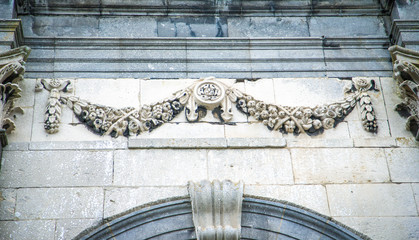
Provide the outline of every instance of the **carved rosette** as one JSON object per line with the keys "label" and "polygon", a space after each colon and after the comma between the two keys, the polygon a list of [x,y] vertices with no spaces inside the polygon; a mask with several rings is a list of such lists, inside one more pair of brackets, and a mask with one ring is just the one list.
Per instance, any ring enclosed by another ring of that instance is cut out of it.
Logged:
{"label": "carved rosette", "polygon": [[[8,117],[15,111],[19,111],[23,114],[23,110],[19,107],[14,107],[15,100],[21,97],[21,90],[18,84],[19,81],[23,80],[23,76],[25,71],[25,62],[31,50],[29,47],[24,46],[4,52],[0,53],[0,95],[1,99],[0,114],[1,129],[3,129],[7,134],[15,129],[15,125],[13,121]],[[7,142],[2,141],[3,145],[7,145]]]}
{"label": "carved rosette", "polygon": [[377,124],[370,97],[366,92],[376,88],[372,80],[361,78],[354,80],[348,91],[348,96],[343,100],[314,107],[292,107],[270,104],[255,99],[251,96],[241,92],[233,87],[227,86],[214,78],[210,77],[198,81],[188,87],[173,94],[173,96],[162,101],[149,105],[144,105],[137,109],[133,107],[119,108],[114,108],[91,103],[74,96],[60,96],[62,92],[69,91],[71,85],[70,81],[42,80],[39,85],[51,92],[45,116],[45,128],[50,134],[58,131],[61,109],[61,104],[65,104],[72,110],[82,123],[89,127],[92,131],[101,135],[108,134],[114,137],[122,136],[134,136],[146,131],[150,131],[173,119],[178,114],[185,109],[186,119],[191,122],[199,121],[207,110],[212,110],[215,116],[219,118],[221,122],[231,121],[233,116],[232,109],[233,104],[242,112],[260,121],[271,130],[277,130],[287,133],[301,134],[299,133],[315,134],[320,133],[325,129],[333,128],[349,114],[358,102],[362,112],[362,117],[365,130],[372,132],[377,132]]}
{"label": "carved rosette", "polygon": [[406,129],[412,132],[416,140],[419,141],[419,52],[400,47],[401,46],[393,46],[389,48],[393,63],[393,78],[396,80],[400,90],[400,94],[402,99],[401,103],[396,105],[395,108],[402,116],[407,116]]}

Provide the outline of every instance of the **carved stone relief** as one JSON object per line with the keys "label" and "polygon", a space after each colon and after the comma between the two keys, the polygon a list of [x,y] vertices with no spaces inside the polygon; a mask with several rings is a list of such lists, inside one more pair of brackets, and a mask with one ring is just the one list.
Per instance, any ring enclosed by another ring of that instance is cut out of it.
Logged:
{"label": "carved stone relief", "polygon": [[376,118],[368,92],[370,90],[376,90],[374,81],[367,78],[354,78],[350,86],[345,89],[347,97],[342,100],[313,107],[292,107],[266,103],[223,83],[212,77],[201,79],[190,86],[175,93],[170,97],[154,104],[141,106],[138,110],[132,107],[116,108],[94,104],[74,96],[69,96],[61,94],[71,90],[71,80],[41,80],[38,85],[38,90],[44,88],[51,92],[45,116],[45,128],[50,134],[58,131],[61,104],[65,104],[72,110],[79,120],[96,133],[102,135],[109,134],[115,138],[121,135],[128,136],[138,135],[143,132],[152,130],[171,120],[178,115],[181,111],[185,110],[186,119],[190,122],[199,121],[204,112],[211,109],[221,122],[230,122],[233,116],[232,109],[233,105],[243,113],[250,116],[266,125],[268,129],[288,133],[298,134],[302,133],[317,134],[334,127],[348,115],[358,103],[362,112],[362,118],[364,129],[370,132],[377,132]]}
{"label": "carved stone relief", "polygon": [[403,116],[407,116],[406,129],[412,132],[416,140],[419,141],[419,52],[400,47],[396,45],[389,48],[393,63],[393,78],[397,81],[400,91],[401,98],[403,99],[401,103],[396,105],[395,109]]}
{"label": "carved stone relief", "polygon": [[[25,62],[31,50],[29,47],[20,47],[4,52],[0,53],[0,94],[1,99],[0,110],[0,118],[1,128],[4,132],[8,134],[15,129],[15,124],[9,116],[15,111],[23,112],[22,108],[18,107],[15,107],[15,100],[21,97],[20,93],[22,91],[18,84],[19,81],[23,80],[23,76],[25,71]],[[5,143],[2,136],[2,146],[7,145],[7,140]]]}
{"label": "carved stone relief", "polygon": [[240,239],[241,227],[241,219],[243,196],[244,186],[244,182],[234,183],[228,180],[222,181],[214,180],[211,184],[208,180],[204,180],[199,183],[189,182],[188,189],[191,200],[192,206],[193,221],[195,226],[196,235],[198,240],[236,240]]}

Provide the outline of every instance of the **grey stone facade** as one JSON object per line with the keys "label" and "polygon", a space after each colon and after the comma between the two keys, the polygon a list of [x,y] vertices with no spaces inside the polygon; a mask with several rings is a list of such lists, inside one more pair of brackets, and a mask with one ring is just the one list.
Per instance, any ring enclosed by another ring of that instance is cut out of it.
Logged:
{"label": "grey stone facade", "polygon": [[[419,239],[419,144],[405,126],[406,121],[393,109],[401,100],[397,84],[393,77],[393,64],[387,48],[395,44],[419,51],[419,2],[399,0],[316,1],[312,0],[262,1],[229,0],[181,1],[176,0],[154,1],[74,0],[70,1],[4,0],[0,2],[0,51],[25,45],[33,49],[26,62],[25,79],[21,82],[22,96],[16,103],[25,111],[25,115],[15,114],[16,131],[8,135],[9,144],[3,149],[0,176],[0,239],[72,239],[81,232],[152,202],[187,195],[187,181],[223,179],[245,182],[244,194],[291,202],[344,224],[373,239]],[[48,134],[44,128],[44,115],[50,92],[44,90],[35,93],[37,80],[62,78],[73,82],[73,91],[61,94],[81,98],[92,103],[119,108],[144,106],[170,97],[172,93],[187,87],[198,79],[213,76],[224,83],[268,103],[290,106],[314,106],[346,98],[343,88],[357,76],[374,80],[378,91],[369,92],[378,125],[378,133],[365,132],[362,126],[362,109],[358,106],[335,127],[315,136],[305,134],[295,135],[269,130],[252,116],[243,115],[233,107],[233,119],[228,123],[222,123],[209,112],[196,123],[188,122],[183,112],[171,121],[152,131],[129,137],[100,136],[88,131],[63,103],[58,134]]]}

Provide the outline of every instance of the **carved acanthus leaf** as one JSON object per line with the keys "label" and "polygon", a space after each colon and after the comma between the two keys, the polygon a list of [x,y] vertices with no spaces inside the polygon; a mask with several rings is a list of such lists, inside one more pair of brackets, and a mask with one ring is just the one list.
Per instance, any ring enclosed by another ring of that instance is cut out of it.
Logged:
{"label": "carved acanthus leaf", "polygon": [[292,107],[266,103],[258,100],[247,94],[243,93],[237,89],[226,85],[214,78],[210,77],[198,81],[186,88],[175,93],[171,97],[159,102],[149,105],[144,105],[137,109],[133,107],[116,108],[94,104],[74,96],[62,96],[61,93],[71,89],[71,81],[44,80],[40,81],[38,89],[44,88],[50,91],[50,95],[45,116],[45,129],[50,133],[57,132],[60,120],[61,105],[65,104],[74,112],[78,119],[96,133],[102,135],[110,134],[112,137],[137,135],[143,132],[150,131],[170,121],[185,109],[185,115],[188,121],[193,122],[200,120],[202,111],[212,110],[221,122],[230,122],[233,116],[232,109],[233,104],[242,112],[260,121],[271,130],[277,130],[287,133],[300,133],[315,134],[334,127],[347,115],[351,112],[357,102],[360,104],[362,119],[366,131],[377,132],[377,125],[375,115],[370,98],[366,91],[375,89],[374,81],[363,78],[355,79],[348,91],[349,95],[343,100],[314,107]]}

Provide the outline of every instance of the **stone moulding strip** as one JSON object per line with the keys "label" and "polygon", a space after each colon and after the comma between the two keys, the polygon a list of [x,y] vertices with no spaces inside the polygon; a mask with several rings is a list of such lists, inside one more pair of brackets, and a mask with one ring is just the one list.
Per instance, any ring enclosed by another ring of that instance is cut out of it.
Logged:
{"label": "stone moulding strip", "polygon": [[188,189],[191,200],[193,219],[194,224],[197,237],[198,240],[236,240],[240,239],[241,231],[241,218],[244,186],[243,182],[234,183],[228,180],[225,180],[221,182],[217,180],[212,181],[204,180],[199,183],[189,182],[188,185]]}
{"label": "stone moulding strip", "polygon": [[309,135],[316,135],[334,127],[346,117],[358,103],[361,111],[362,122],[365,130],[376,133],[378,127],[372,103],[367,91],[376,89],[374,80],[363,78],[354,78],[351,84],[345,88],[346,98],[332,103],[327,103],[313,107],[287,106],[265,103],[231,86],[226,85],[213,77],[208,77],[197,81],[187,88],[175,92],[172,96],[161,101],[150,105],[144,105],[137,109],[133,107],[117,108],[91,103],[75,96],[70,96],[63,94],[72,90],[72,84],[70,80],[62,80],[54,79],[50,80],[42,79],[37,82],[36,90],[40,91],[44,89],[50,91],[45,117],[45,123],[44,127],[48,133],[57,133],[59,128],[62,105],[67,105],[74,113],[78,119],[92,131],[100,135],[110,135],[115,138],[121,135],[128,137],[152,130],[172,120],[183,110],[188,122],[197,122],[209,111],[223,123],[233,120],[233,105],[241,112],[252,117],[265,125],[268,129],[290,134],[296,134],[305,133]]}
{"label": "stone moulding strip", "polygon": [[159,149],[183,149],[206,148],[251,148],[282,148],[287,146],[285,138],[183,138],[179,139],[171,138],[140,138],[136,139],[128,139],[128,148],[133,149],[148,149],[152,148]]}
{"label": "stone moulding strip", "polygon": [[396,45],[389,48],[393,63],[393,78],[397,82],[400,92],[400,97],[404,100],[395,106],[395,110],[399,112],[403,116],[407,117],[406,130],[411,131],[417,141],[419,141],[419,52],[408,49]]}

